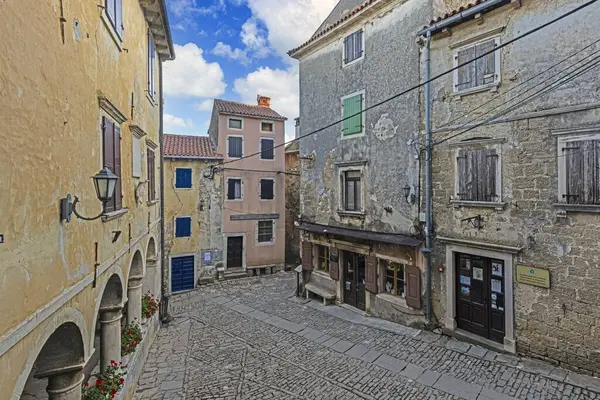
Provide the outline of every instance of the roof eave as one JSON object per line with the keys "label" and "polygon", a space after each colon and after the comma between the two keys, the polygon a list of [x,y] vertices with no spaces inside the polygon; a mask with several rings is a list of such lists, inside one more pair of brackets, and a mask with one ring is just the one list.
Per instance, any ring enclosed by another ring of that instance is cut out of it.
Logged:
{"label": "roof eave", "polygon": [[223,160],[224,158],[225,157],[211,156],[197,156],[177,155],[172,155],[166,154],[165,153],[164,158],[177,159],[184,159],[205,160]]}
{"label": "roof eave", "polygon": [[277,117],[269,116],[258,116],[239,113],[235,113],[224,111],[222,111],[218,110],[219,115],[234,116],[249,118],[275,120],[285,121],[289,119],[286,117],[281,116]]}
{"label": "roof eave", "polygon": [[171,60],[175,60],[175,54],[165,1],[166,0],[138,0],[142,9],[149,28],[153,36],[157,53],[162,61]]}

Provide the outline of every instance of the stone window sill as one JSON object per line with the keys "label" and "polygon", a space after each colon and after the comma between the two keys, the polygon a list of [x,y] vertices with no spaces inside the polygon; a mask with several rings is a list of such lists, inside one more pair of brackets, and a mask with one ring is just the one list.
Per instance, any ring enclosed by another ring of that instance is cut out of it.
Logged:
{"label": "stone window sill", "polygon": [[154,199],[156,200],[147,201],[147,205],[150,206],[151,206],[158,203],[159,201],[158,199]]}
{"label": "stone window sill", "polygon": [[557,209],[561,211],[570,212],[595,213],[600,213],[600,205],[569,204],[563,203],[556,203],[552,205]]}
{"label": "stone window sill", "polygon": [[503,211],[507,203],[505,202],[491,202],[469,201],[455,200],[451,200],[450,203],[456,208],[464,207],[483,208],[493,208],[499,211]]}
{"label": "stone window sill", "polygon": [[384,301],[389,303],[400,308],[397,310],[406,314],[418,315],[422,314],[421,310],[414,309],[406,304],[405,298],[397,296],[392,295],[384,292],[385,293],[380,293],[376,295],[377,298]]}
{"label": "stone window sill", "polygon": [[364,218],[366,215],[366,213],[364,212],[348,211],[342,210],[337,210],[338,215],[343,216],[349,217]]}
{"label": "stone window sill", "polygon": [[110,35],[120,52],[124,51],[123,50],[123,42],[121,38],[119,36],[114,28],[110,19],[106,13],[106,9],[103,9],[101,14],[101,18]]}
{"label": "stone window sill", "polygon": [[333,281],[331,280],[333,280],[330,276],[329,272],[321,270],[313,269],[313,274],[317,275],[322,278],[325,279]]}
{"label": "stone window sill", "polygon": [[477,87],[463,90],[455,92],[451,95],[459,101],[463,95],[464,96],[484,92],[488,91],[493,92],[497,92],[500,85],[500,81],[492,83]]}
{"label": "stone window sill", "polygon": [[102,217],[102,221],[105,222],[111,221],[116,219],[119,218],[124,215],[128,212],[128,208],[123,208],[123,209],[108,213],[104,214]]}

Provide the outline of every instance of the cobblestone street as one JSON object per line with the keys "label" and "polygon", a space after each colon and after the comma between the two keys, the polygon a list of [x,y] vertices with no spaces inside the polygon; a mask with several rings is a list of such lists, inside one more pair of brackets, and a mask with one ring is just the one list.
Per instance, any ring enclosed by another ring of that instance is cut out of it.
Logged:
{"label": "cobblestone street", "polygon": [[600,399],[600,386],[597,379],[583,376],[543,363],[500,354],[444,337],[416,330],[362,315],[338,306],[325,307],[317,301],[306,302],[294,297],[296,281],[294,273],[281,273],[271,276],[255,277],[215,284],[171,298],[171,310],[175,318],[169,325],[161,328],[151,350],[136,391],[136,399],[404,399]]}

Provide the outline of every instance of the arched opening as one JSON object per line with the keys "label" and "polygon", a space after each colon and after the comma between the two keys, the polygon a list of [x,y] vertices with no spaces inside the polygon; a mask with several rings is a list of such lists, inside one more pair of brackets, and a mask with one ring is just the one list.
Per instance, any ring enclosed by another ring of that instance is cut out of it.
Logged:
{"label": "arched opening", "polygon": [[158,262],[156,247],[156,244],[154,238],[150,238],[147,249],[146,254],[146,273],[143,280],[143,287],[142,291],[144,295],[149,292],[152,294],[158,295],[159,289],[158,289],[160,284],[159,279],[160,274],[157,267],[159,263]]}
{"label": "arched opening", "polygon": [[83,379],[83,368],[85,355],[83,339],[79,328],[74,322],[66,322],[58,327],[47,340],[37,357],[21,395],[21,399],[30,400],[36,399],[57,398],[65,392],[75,394],[81,391],[81,383]]}
{"label": "arched opening", "polygon": [[141,316],[142,296],[142,282],[144,275],[143,257],[141,253],[138,249],[132,258],[128,276],[127,287],[126,321],[129,323],[136,322],[141,324],[142,320]]}
{"label": "arched opening", "polygon": [[[104,364],[107,360],[110,361],[110,356],[114,357],[118,354],[120,360],[120,335],[116,341],[114,337],[116,328],[120,333],[120,320],[122,313],[123,291],[123,287],[120,276],[114,273],[109,279],[105,286],[100,302],[98,306],[98,311],[95,322],[94,339],[94,351],[85,367],[84,372],[87,380],[101,373]],[[111,324],[110,319],[119,318],[118,324],[115,323]],[[102,361],[103,356],[106,359]],[[116,361],[118,359],[112,358]]]}

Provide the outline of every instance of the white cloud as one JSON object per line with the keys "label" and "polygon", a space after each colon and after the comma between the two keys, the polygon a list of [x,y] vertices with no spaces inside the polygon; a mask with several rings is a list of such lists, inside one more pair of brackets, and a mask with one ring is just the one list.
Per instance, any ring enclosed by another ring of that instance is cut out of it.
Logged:
{"label": "white cloud", "polygon": [[267,33],[259,27],[255,18],[250,18],[242,25],[242,29],[240,33],[240,37],[248,51],[252,52],[254,58],[265,58],[270,52],[267,39]]}
{"label": "white cloud", "polygon": [[176,57],[175,60],[164,64],[164,90],[166,95],[180,97],[217,97],[224,93],[226,85],[223,72],[219,64],[215,62],[211,63],[206,62],[203,56],[203,50],[193,43],[189,43],[185,45],[174,45]]}
{"label": "white cloud", "polygon": [[189,119],[185,119],[168,114],[164,114],[163,118],[165,130],[169,132],[175,130],[179,128],[189,128],[193,127],[193,122]]}
{"label": "white cloud", "polygon": [[[217,16],[219,12],[224,11],[226,8],[225,0],[214,0],[210,1],[202,0],[169,0],[169,8],[176,16],[181,17],[192,14],[199,15],[211,15],[215,17]],[[204,4],[201,7],[198,3]]]}
{"label": "white cloud", "polygon": [[213,101],[212,99],[208,99],[194,105],[194,108],[199,111],[208,111],[208,112],[212,111],[213,105]]}
{"label": "white cloud", "polygon": [[253,17],[261,21],[267,28],[270,47],[285,60],[291,61],[286,53],[290,50],[307,41],[314,32],[329,14],[338,0],[297,0],[293,1],[271,0],[247,0],[248,6],[252,10]]}
{"label": "white cloud", "polygon": [[271,97],[271,106],[275,111],[288,118],[286,126],[286,137],[288,140],[294,137],[294,118],[298,116],[299,108],[298,69],[294,66],[286,70],[278,69],[272,69],[268,67],[260,67],[260,68],[244,77],[236,79],[234,83],[234,91],[239,95],[242,102],[251,104],[255,104],[257,94],[259,94]]}
{"label": "white cloud", "polygon": [[222,42],[218,42],[215,47],[212,51],[213,54],[224,57],[234,60],[238,61],[244,65],[249,65],[250,61],[247,55],[247,50],[242,50],[238,48],[232,49],[231,46]]}

